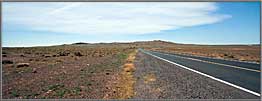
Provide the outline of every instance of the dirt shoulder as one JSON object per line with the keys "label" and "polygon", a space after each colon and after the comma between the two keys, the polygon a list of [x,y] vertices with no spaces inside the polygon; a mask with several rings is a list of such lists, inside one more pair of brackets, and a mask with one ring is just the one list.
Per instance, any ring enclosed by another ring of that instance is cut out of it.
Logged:
{"label": "dirt shoulder", "polygon": [[157,59],[153,57],[140,52],[138,52],[135,62],[136,71],[134,72],[134,76],[137,80],[135,86],[135,91],[136,95],[133,97],[136,99],[257,99],[258,97],[235,88],[203,76],[184,69],[177,66]]}

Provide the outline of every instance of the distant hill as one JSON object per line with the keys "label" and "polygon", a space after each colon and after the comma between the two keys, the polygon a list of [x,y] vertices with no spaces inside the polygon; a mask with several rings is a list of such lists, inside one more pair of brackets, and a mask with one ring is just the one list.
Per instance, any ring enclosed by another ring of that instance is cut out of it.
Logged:
{"label": "distant hill", "polygon": [[158,47],[161,46],[159,47],[168,46],[186,46],[184,47],[191,46],[260,46],[260,44],[236,44],[220,45],[212,45],[196,44],[190,44],[176,43],[168,41],[158,40],[154,40],[152,41],[143,41],[127,42],[120,42],[104,43],[103,42],[97,43],[91,43],[79,42],[71,44],[72,45],[82,45],[80,46],[85,45],[103,45],[101,46],[108,45],[126,45],[147,47],[148,46]]}
{"label": "distant hill", "polygon": [[74,43],[71,45],[79,45],[88,44],[90,43],[81,42],[77,42],[79,43]]}

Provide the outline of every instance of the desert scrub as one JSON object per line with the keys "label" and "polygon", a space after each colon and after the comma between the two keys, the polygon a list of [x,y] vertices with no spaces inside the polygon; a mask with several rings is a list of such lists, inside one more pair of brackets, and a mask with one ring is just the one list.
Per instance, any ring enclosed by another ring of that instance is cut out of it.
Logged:
{"label": "desert scrub", "polygon": [[55,96],[57,96],[61,98],[63,97],[68,90],[66,89],[60,89],[55,92]]}
{"label": "desert scrub", "polygon": [[112,98],[117,99],[129,99],[133,97],[134,95],[134,88],[135,80],[133,76],[133,72],[135,71],[135,68],[133,63],[136,55],[137,54],[137,50],[133,50],[135,51],[131,52],[126,56],[125,57],[125,62],[124,60],[125,64],[122,66],[122,68],[123,66],[121,74],[120,72],[120,77],[121,75],[119,82],[118,80],[117,89],[117,94]]}
{"label": "desert scrub", "polygon": [[[82,98],[82,97],[94,99],[102,98],[104,94],[110,91],[110,89],[106,89],[103,85],[108,85],[109,88],[113,88],[115,86],[114,81],[122,69],[122,65],[124,64],[126,59],[128,55],[132,49],[125,47],[113,46],[93,46],[83,47],[64,45],[66,46],[39,47],[21,48],[17,48],[3,49],[7,52],[7,57],[4,57],[4,60],[11,60],[9,61],[5,61],[3,66],[12,68],[5,68],[5,73],[9,79],[5,78],[6,82],[4,82],[6,86],[4,87],[5,91],[5,98],[60,98]],[[12,84],[16,82],[21,82],[21,85],[14,85],[19,88],[18,93],[13,91],[13,97],[10,90],[8,91],[9,87],[16,88]],[[39,93],[39,95],[31,93],[23,93],[22,88],[29,88],[33,90],[29,92]],[[92,57],[93,53],[98,55],[96,57]],[[47,81],[44,83],[40,82],[42,81]],[[22,64],[17,65],[22,61]],[[20,57],[22,53],[23,57]],[[27,82],[30,80],[33,82]],[[13,82],[9,84],[7,82]],[[17,79],[18,81],[14,81]]]}
{"label": "desert scrub", "polygon": [[92,84],[92,82],[90,81],[85,81],[85,85],[87,86],[91,86]]}
{"label": "desert scrub", "polygon": [[125,61],[128,56],[128,54],[126,53],[120,53],[115,56],[111,56],[112,59],[108,61],[104,61],[103,63],[99,64],[94,64],[89,67],[88,66],[88,70],[82,72],[86,72],[85,73],[87,72],[87,74],[90,74],[102,72],[107,72],[107,70],[111,70],[112,73],[114,71],[120,69],[121,66]]}
{"label": "desert scrub", "polygon": [[24,97],[25,99],[34,98],[38,96],[39,95],[41,94],[37,93],[30,92],[30,93],[25,95]]}
{"label": "desert scrub", "polygon": [[63,98],[66,93],[71,93],[69,92],[71,91],[66,88],[65,87],[63,84],[56,84],[52,85],[48,86],[48,87],[46,91],[52,94],[48,96],[44,96],[47,98]]}
{"label": "desert scrub", "polygon": [[73,93],[77,95],[82,91],[80,87],[74,87],[73,92]]}
{"label": "desert scrub", "polygon": [[48,90],[56,90],[65,86],[62,84],[54,84],[56,85],[52,85],[48,86]]}
{"label": "desert scrub", "polygon": [[122,53],[118,54],[117,53],[117,57],[120,59],[126,59],[128,56],[128,54]]}
{"label": "desert scrub", "polygon": [[18,90],[13,90],[10,92],[13,97],[18,97],[19,95],[17,91]]}

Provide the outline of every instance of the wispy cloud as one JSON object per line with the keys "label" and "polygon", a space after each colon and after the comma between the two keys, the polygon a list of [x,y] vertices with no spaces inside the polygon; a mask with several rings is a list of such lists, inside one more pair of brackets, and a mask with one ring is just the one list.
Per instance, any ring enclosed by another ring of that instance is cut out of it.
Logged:
{"label": "wispy cloud", "polygon": [[70,3],[72,4],[67,4],[62,7],[58,7],[60,8],[54,10],[50,12],[50,14],[54,14],[65,11],[66,10],[71,9],[75,7],[79,6],[84,3]]}
{"label": "wispy cloud", "polygon": [[25,28],[29,30],[38,31],[44,31],[64,33],[81,34],[87,34],[91,35],[96,34],[100,35],[125,34],[145,34],[159,32],[165,30],[170,30],[201,25],[205,25],[220,22],[232,16],[224,14],[218,14],[216,11],[220,8],[214,3],[202,2],[198,3],[194,2],[188,2],[184,3],[180,2],[168,3],[121,3],[111,2],[113,3],[3,3],[3,22],[9,24],[17,25],[21,25]]}

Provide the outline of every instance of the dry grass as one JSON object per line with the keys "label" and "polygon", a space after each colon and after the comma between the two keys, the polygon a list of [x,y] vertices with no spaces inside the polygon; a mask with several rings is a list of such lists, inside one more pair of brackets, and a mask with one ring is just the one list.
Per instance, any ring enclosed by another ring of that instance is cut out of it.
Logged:
{"label": "dry grass", "polygon": [[119,91],[118,95],[114,97],[117,99],[128,99],[133,97],[134,95],[134,85],[136,80],[135,80],[133,76],[133,71],[134,73],[135,69],[133,62],[134,62],[137,51],[137,50],[129,54],[127,59],[126,60],[126,64],[123,65],[123,70],[120,75],[120,78],[118,86],[117,91]]}
{"label": "dry grass", "polygon": [[147,83],[145,84],[156,81],[156,76],[152,73],[150,73],[144,76],[144,83]]}

